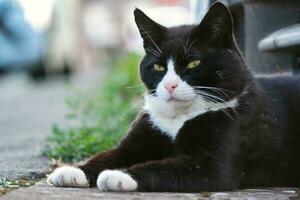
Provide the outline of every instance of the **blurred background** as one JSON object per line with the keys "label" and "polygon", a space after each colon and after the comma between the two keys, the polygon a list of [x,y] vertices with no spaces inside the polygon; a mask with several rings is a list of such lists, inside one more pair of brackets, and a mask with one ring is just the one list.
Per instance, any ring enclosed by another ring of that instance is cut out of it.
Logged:
{"label": "blurred background", "polygon": [[117,57],[127,52],[142,53],[141,42],[133,18],[133,11],[136,6],[142,9],[155,19],[168,26],[192,22],[191,1],[175,0],[151,0],[145,1],[123,0],[44,0],[0,0],[1,16],[1,35],[0,68],[2,73],[20,71],[26,71],[34,78],[42,78],[56,74],[81,73],[91,70],[113,60]]}
{"label": "blurred background", "polygon": [[[54,163],[58,161],[74,162],[84,159],[96,152],[105,150],[115,145],[123,135],[142,104],[143,87],[138,77],[138,63],[144,53],[140,36],[134,22],[133,11],[136,6],[156,21],[166,26],[184,24],[199,23],[214,0],[20,0],[0,0],[0,177],[6,177],[10,179],[39,176],[49,167],[49,157]],[[234,20],[234,29],[240,47],[251,70],[256,74],[286,73],[297,74],[300,68],[300,24],[300,2],[296,0],[228,0],[227,4],[232,12]]]}

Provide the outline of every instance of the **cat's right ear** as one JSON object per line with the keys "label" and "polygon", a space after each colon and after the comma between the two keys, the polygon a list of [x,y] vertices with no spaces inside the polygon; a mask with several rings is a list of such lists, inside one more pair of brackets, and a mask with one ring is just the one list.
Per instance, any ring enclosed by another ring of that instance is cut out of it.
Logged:
{"label": "cat's right ear", "polygon": [[162,36],[162,35],[166,29],[167,28],[157,23],[150,18],[143,12],[139,9],[137,7],[134,11],[134,15],[136,24],[139,30],[140,34],[143,39],[144,43],[144,48],[146,48],[152,46],[156,46],[159,42]]}

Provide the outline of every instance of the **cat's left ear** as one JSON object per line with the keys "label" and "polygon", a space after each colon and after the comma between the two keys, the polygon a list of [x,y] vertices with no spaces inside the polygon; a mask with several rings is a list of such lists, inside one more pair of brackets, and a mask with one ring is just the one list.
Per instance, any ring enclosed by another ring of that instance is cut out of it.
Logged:
{"label": "cat's left ear", "polygon": [[198,36],[207,41],[211,41],[215,43],[216,44],[221,45],[224,47],[228,47],[228,46],[233,44],[233,22],[231,14],[229,10],[224,3],[220,2],[215,2],[211,7],[206,15],[203,19],[200,24],[196,29],[196,33],[198,30]]}

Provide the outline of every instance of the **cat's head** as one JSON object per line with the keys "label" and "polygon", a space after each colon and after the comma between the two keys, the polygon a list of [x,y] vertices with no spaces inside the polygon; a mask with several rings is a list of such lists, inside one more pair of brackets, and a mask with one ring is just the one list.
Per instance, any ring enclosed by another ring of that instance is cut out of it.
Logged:
{"label": "cat's head", "polygon": [[217,2],[210,9],[199,25],[186,25],[168,28],[159,24],[151,19],[138,9],[134,10],[135,20],[144,42],[144,47],[146,54],[140,64],[140,74],[141,78],[148,90],[148,96],[154,98],[158,102],[177,105],[185,105],[200,99],[204,102],[213,103],[226,102],[240,94],[243,90],[247,77],[247,72],[243,60],[235,43],[233,32],[233,24],[231,15],[228,9],[223,3]]}

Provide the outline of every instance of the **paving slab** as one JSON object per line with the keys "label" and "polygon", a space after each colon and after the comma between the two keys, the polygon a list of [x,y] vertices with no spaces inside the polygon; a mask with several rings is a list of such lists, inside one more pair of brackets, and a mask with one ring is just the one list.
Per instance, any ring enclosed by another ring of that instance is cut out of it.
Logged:
{"label": "paving slab", "polygon": [[140,193],[136,192],[124,193],[101,192],[95,188],[68,188],[54,187],[46,185],[45,180],[44,180],[28,188],[22,188],[11,192],[4,196],[0,198],[2,200],[75,200],[73,199],[80,200],[127,200],[131,199],[138,200],[161,200],[159,199],[168,200],[229,200],[241,200],[239,199],[248,200],[292,200],[298,199],[298,192],[296,188],[281,188],[259,189],[253,189],[243,190],[232,192],[216,192],[208,193],[210,192],[196,193]]}

